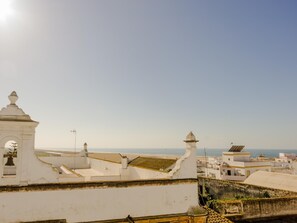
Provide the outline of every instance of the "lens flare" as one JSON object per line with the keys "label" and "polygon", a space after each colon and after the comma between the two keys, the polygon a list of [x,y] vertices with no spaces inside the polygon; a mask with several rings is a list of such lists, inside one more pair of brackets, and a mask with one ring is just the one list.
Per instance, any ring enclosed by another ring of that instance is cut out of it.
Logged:
{"label": "lens flare", "polygon": [[10,16],[14,14],[14,11],[11,5],[12,0],[0,0],[0,21],[5,22],[6,22],[6,21]]}

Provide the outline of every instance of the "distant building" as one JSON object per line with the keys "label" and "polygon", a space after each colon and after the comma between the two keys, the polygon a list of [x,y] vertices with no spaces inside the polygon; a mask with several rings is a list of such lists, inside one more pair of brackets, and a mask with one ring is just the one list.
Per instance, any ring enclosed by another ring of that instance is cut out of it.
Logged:
{"label": "distant building", "polygon": [[214,178],[219,179],[226,180],[243,181],[251,174],[259,170],[267,171],[271,171],[271,162],[254,160],[251,159],[251,154],[248,152],[243,152],[244,146],[235,146],[235,145],[230,148],[228,152],[223,152],[222,157],[217,158],[211,157],[208,158],[205,169],[205,176]]}
{"label": "distant building", "polygon": [[296,154],[279,153],[279,157],[277,158],[275,158],[275,164],[276,162],[275,166],[279,166],[284,167],[291,168],[292,166],[293,161],[297,160],[296,159]]}
{"label": "distant building", "polygon": [[290,161],[291,160],[296,160],[297,159],[297,155],[293,153],[288,154],[290,153],[279,153],[279,159]]}
{"label": "distant building", "polygon": [[275,159],[272,163],[272,172],[276,172],[290,174],[296,174],[297,172],[296,166],[297,161],[296,154],[279,153],[279,157]]}

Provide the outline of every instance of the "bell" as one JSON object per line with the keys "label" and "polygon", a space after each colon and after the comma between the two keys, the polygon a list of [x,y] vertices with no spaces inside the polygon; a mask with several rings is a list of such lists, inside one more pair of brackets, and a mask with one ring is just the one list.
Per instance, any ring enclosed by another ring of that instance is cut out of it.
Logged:
{"label": "bell", "polygon": [[5,166],[14,166],[15,165],[13,161],[13,157],[12,156],[8,156],[7,162],[6,162]]}

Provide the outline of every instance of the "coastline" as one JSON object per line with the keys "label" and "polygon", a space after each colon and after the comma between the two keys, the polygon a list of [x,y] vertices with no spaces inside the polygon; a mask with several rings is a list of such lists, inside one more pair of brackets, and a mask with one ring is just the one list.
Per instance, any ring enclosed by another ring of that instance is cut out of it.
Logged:
{"label": "coastline", "polygon": [[[155,156],[161,156],[176,157],[180,156],[184,154],[185,149],[180,148],[156,149],[157,148],[151,149],[132,149],[114,148],[110,149],[106,148],[88,148],[89,152],[98,153],[116,153],[136,155]],[[257,149],[251,148],[253,149],[246,148],[245,151],[251,153],[251,157],[255,158],[263,154],[266,157],[279,157],[279,153],[286,153],[290,154],[294,153],[295,154],[297,153],[297,149]],[[203,156],[212,157],[217,157],[222,155],[222,152],[228,151],[228,149],[214,149],[212,148],[203,150],[205,149],[198,148],[196,155],[200,157],[205,157]],[[45,151],[43,150],[49,151],[70,152],[74,152],[74,148],[55,148],[41,149],[37,148],[36,151]],[[77,152],[81,150],[80,148],[75,149]]]}

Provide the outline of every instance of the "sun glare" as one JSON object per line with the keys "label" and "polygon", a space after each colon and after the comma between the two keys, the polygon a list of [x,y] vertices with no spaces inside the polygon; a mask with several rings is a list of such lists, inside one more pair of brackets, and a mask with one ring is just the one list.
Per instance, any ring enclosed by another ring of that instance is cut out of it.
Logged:
{"label": "sun glare", "polygon": [[5,22],[6,22],[6,21],[10,16],[14,14],[13,7],[12,9],[11,2],[13,1],[9,0],[0,0],[0,21]]}

